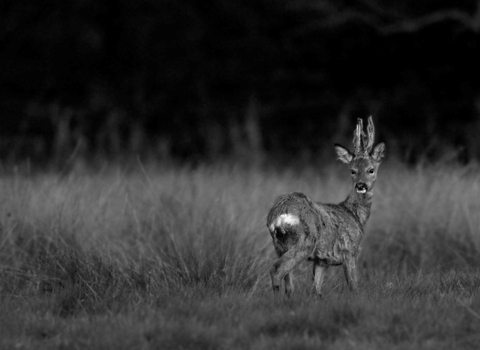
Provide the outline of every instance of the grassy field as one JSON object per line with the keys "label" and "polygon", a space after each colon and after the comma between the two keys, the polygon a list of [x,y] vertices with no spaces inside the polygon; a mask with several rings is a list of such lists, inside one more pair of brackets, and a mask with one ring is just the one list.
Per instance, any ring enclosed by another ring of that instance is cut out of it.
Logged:
{"label": "grassy field", "polygon": [[26,174],[20,171],[4,173],[0,180],[0,349],[460,349],[477,349],[480,343],[480,170],[477,166],[432,165],[411,168],[387,162],[380,170],[375,192],[374,203],[360,259],[361,276],[360,291],[354,295],[346,288],[341,267],[329,269],[322,300],[309,294],[310,266],[306,263],[296,270],[296,291],[292,297],[273,299],[268,272],[276,257],[265,224],[267,211],[278,194],[300,190],[321,202],[338,202],[345,198],[350,187],[348,170],[339,164],[316,168],[252,169],[237,165],[189,167],[168,166],[164,167],[140,166],[128,171],[113,167],[98,171],[65,175],[50,173]]}

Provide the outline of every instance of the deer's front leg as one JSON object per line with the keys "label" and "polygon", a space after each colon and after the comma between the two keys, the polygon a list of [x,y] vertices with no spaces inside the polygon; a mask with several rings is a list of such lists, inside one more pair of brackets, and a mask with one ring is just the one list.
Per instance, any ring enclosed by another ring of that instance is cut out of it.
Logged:
{"label": "deer's front leg", "polygon": [[313,281],[312,286],[312,291],[316,293],[318,296],[322,296],[321,287],[322,287],[325,274],[326,270],[327,270],[328,266],[320,263],[318,261],[314,261],[313,266],[313,273],[312,277]]}
{"label": "deer's front leg", "polygon": [[291,295],[292,294],[294,290],[293,279],[293,272],[291,269],[291,271],[287,273],[284,277],[285,288],[285,292],[287,295]]}
{"label": "deer's front leg", "polygon": [[356,263],[356,258],[354,257],[347,257],[344,262],[343,265],[346,281],[350,289],[350,290],[355,291],[358,289],[358,277]]}

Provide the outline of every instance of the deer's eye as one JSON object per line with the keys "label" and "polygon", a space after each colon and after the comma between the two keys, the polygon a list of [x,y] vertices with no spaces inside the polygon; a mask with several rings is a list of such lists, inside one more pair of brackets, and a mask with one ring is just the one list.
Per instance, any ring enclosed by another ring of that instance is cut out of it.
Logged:
{"label": "deer's eye", "polygon": [[353,170],[352,168],[351,173],[353,175],[355,175],[357,172],[357,170]]}
{"label": "deer's eye", "polygon": [[374,169],[372,168],[367,171],[371,174],[375,173],[374,172]]}

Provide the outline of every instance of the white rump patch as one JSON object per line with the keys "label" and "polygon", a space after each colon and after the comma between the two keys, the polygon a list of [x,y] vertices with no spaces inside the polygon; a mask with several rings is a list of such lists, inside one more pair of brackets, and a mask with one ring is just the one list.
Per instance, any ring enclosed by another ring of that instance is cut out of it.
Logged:
{"label": "white rump patch", "polygon": [[293,226],[299,224],[299,219],[296,215],[288,214],[281,214],[270,226],[270,231],[274,231],[276,227],[281,227],[285,225]]}

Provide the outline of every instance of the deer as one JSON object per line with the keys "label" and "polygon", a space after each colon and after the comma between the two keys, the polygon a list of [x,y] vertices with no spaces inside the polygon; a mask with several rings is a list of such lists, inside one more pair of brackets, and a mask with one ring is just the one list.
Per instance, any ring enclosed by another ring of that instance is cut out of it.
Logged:
{"label": "deer", "polygon": [[349,166],[352,180],[352,188],[344,201],[338,204],[326,204],[316,202],[301,192],[295,192],[279,196],[275,201],[267,216],[267,224],[278,259],[270,270],[271,281],[274,295],[278,295],[283,279],[285,286],[285,293],[289,297],[294,290],[292,270],[299,263],[306,260],[313,262],[312,285],[312,292],[321,297],[322,293],[322,286],[326,270],[331,266],[343,266],[346,283],[351,291],[356,292],[358,288],[357,258],[359,254],[361,241],[364,235],[364,228],[371,211],[373,192],[379,166],[385,153],[385,142],[380,142],[373,148],[375,132],[372,118],[370,115],[366,134],[363,125],[363,119],[358,119],[353,139],[353,153],[339,144],[335,144],[335,148],[338,159]]}

